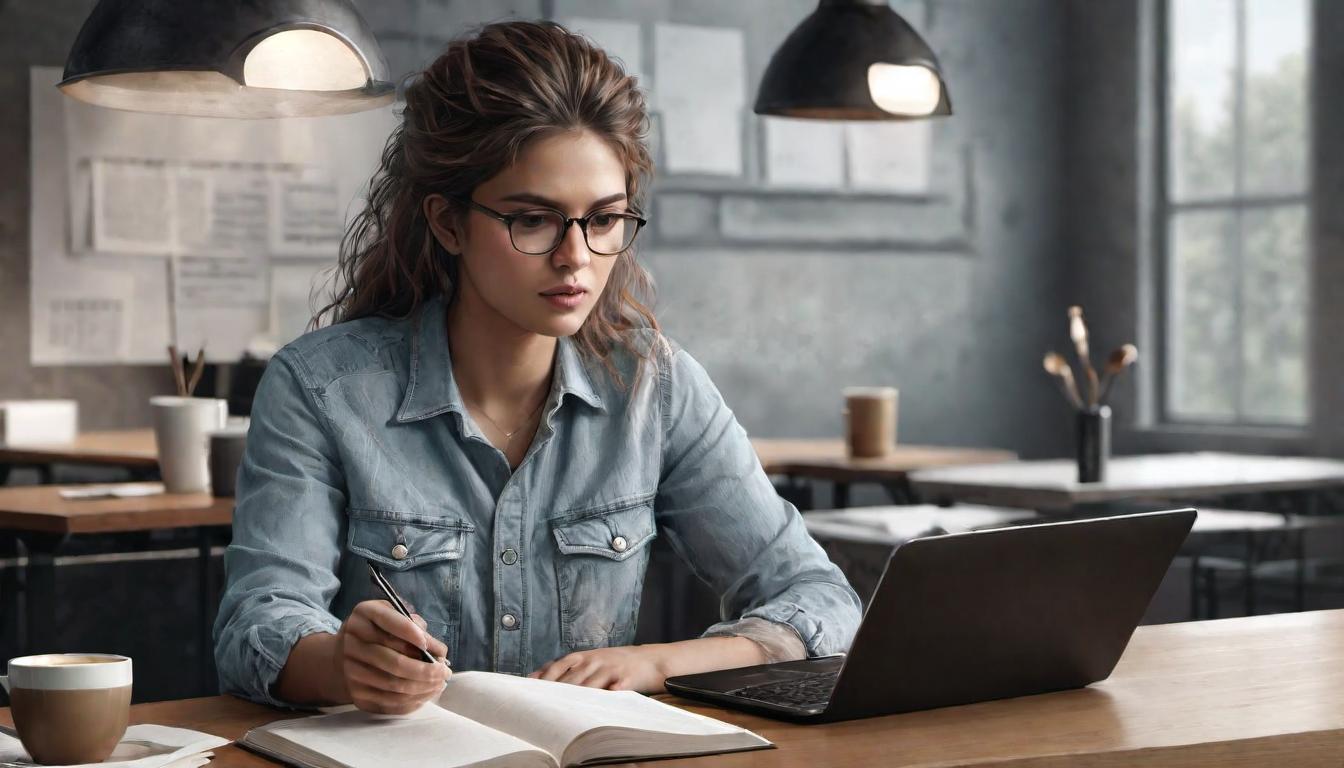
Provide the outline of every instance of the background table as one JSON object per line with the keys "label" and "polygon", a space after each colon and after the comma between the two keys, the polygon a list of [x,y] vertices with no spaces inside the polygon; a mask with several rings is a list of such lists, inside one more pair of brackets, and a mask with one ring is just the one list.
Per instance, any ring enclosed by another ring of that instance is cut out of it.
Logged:
{"label": "background table", "polygon": [[151,476],[158,471],[156,443],[152,429],[82,432],[73,443],[13,447],[0,444],[0,485],[4,484],[11,468],[21,466],[30,466],[37,469],[43,484],[51,482],[53,465],[60,463],[116,467],[125,468],[136,478]]}
{"label": "background table", "polygon": [[[202,649],[202,679],[213,687],[213,673],[209,664],[210,632],[216,604],[210,566],[210,553],[216,530],[232,526],[233,498],[214,497],[207,493],[187,494],[164,494],[129,498],[66,500],[59,496],[60,487],[47,485],[0,488],[0,533],[20,541],[29,556],[23,574],[26,623],[20,638],[21,653],[53,650],[56,639],[51,607],[57,601],[55,558],[71,536],[185,528],[196,529],[200,580],[199,615]],[[82,596],[66,596],[77,600]]]}
{"label": "background table", "polygon": [[767,474],[786,476],[793,480],[822,480],[834,483],[833,507],[840,508],[848,506],[849,488],[852,483],[865,482],[881,484],[899,501],[908,500],[907,475],[916,470],[929,468],[1011,461],[1017,458],[1016,454],[1005,450],[907,445],[897,445],[892,453],[882,458],[862,459],[849,458],[844,439],[785,439],[753,438],[751,442]]}
{"label": "background table", "polygon": [[1344,461],[1329,459],[1249,455],[1209,452],[1113,457],[1109,463],[1105,482],[1078,484],[1073,460],[1024,461],[920,470],[910,474],[912,488],[928,501],[940,503],[962,502],[1060,512],[1068,512],[1082,506],[1121,502],[1150,501],[1165,502],[1267,492],[1301,491],[1344,486]]}
{"label": "background table", "polygon": [[[1252,616],[1257,607],[1254,577],[1260,565],[1289,566],[1286,578],[1293,591],[1292,608],[1299,611],[1305,607],[1305,572],[1304,534],[1309,531],[1344,527],[1344,521],[1336,517],[1287,515],[1269,512],[1202,508],[1178,556],[1190,560],[1189,619],[1200,618],[1199,599],[1203,596],[1209,618],[1217,618],[1217,573],[1230,573],[1242,583],[1244,612]],[[871,598],[893,548],[914,538],[1014,525],[1048,522],[1052,519],[1029,510],[965,505],[942,507],[931,505],[906,505],[811,511],[804,517],[808,530],[841,569],[865,603]]]}
{"label": "background table", "polygon": [[[1337,768],[1344,753],[1344,610],[1140,627],[1110,678],[1085,689],[818,726],[793,725],[662,695],[666,702],[750,729],[775,743],[778,749],[656,762],[665,768],[850,767],[881,765],[893,768],[1000,768],[1004,766],[1065,767],[1252,765]],[[217,697],[132,706],[132,722],[188,727],[235,740],[256,724],[296,716],[227,697]],[[211,767],[228,768],[273,766],[278,764],[232,745],[218,749]],[[11,722],[8,709],[0,710],[0,721]]]}

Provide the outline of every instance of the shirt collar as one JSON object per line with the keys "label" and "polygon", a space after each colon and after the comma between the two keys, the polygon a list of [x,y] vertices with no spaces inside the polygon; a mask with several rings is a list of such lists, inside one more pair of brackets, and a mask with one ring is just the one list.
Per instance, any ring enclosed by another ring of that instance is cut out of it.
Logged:
{"label": "shirt collar", "polygon": [[[467,412],[452,371],[446,325],[446,303],[441,295],[424,303],[416,315],[412,331],[408,383],[395,419],[396,423],[407,423],[432,417],[453,410],[465,417]],[[557,340],[555,372],[552,388],[558,402],[562,402],[565,395],[572,395],[601,411],[605,411],[603,401],[594,388],[589,371],[572,338],[562,337]]]}

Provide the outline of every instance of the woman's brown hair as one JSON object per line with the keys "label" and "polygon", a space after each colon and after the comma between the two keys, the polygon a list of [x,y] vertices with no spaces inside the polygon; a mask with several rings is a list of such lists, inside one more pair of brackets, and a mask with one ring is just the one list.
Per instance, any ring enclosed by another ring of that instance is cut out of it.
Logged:
{"label": "woman's brown hair", "polygon": [[[608,142],[625,164],[630,207],[642,211],[643,189],[654,169],[646,140],[649,124],[645,100],[634,79],[596,45],[555,23],[511,21],[487,25],[474,35],[453,42],[428,68],[412,77],[405,89],[405,104],[400,125],[390,135],[371,183],[366,208],[353,219],[342,241],[330,302],[316,313],[312,326],[319,325],[325,314],[333,324],[369,316],[405,317],[438,293],[456,300],[458,261],[431,234],[422,203],[429,194],[441,194],[452,204],[469,197],[474,188],[511,165],[530,140],[559,132],[587,129]],[[608,355],[620,344],[642,359],[652,356],[653,345],[636,344],[620,332],[633,328],[659,328],[651,308],[654,294],[652,280],[630,250],[618,255],[599,303],[574,338],[580,350],[615,374]],[[455,206],[454,215],[465,217],[461,207]]]}

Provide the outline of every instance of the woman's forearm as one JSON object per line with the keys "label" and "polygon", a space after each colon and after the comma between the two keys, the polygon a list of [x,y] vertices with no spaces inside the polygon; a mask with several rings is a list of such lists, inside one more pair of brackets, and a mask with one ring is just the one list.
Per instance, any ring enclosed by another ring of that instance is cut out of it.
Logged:
{"label": "woman's forearm", "polygon": [[327,706],[351,703],[351,696],[344,683],[344,679],[337,661],[337,636],[329,633],[314,633],[302,637],[293,647],[275,683],[273,693],[278,699],[298,705],[317,706]]}
{"label": "woman's forearm", "polygon": [[660,672],[667,677],[763,664],[767,661],[765,652],[755,641],[741,636],[727,637],[707,637],[657,645],[657,662]]}

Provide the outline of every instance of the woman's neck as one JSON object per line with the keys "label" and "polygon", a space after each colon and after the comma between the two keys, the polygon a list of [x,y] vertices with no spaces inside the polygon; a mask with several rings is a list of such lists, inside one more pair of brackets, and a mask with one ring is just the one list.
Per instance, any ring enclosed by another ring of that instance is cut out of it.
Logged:
{"label": "woman's neck", "polygon": [[530,411],[545,398],[550,388],[557,342],[555,338],[528,331],[507,320],[474,296],[460,295],[447,312],[447,334],[451,352],[452,372],[460,392],[469,405],[485,410],[494,417],[516,418]]}

